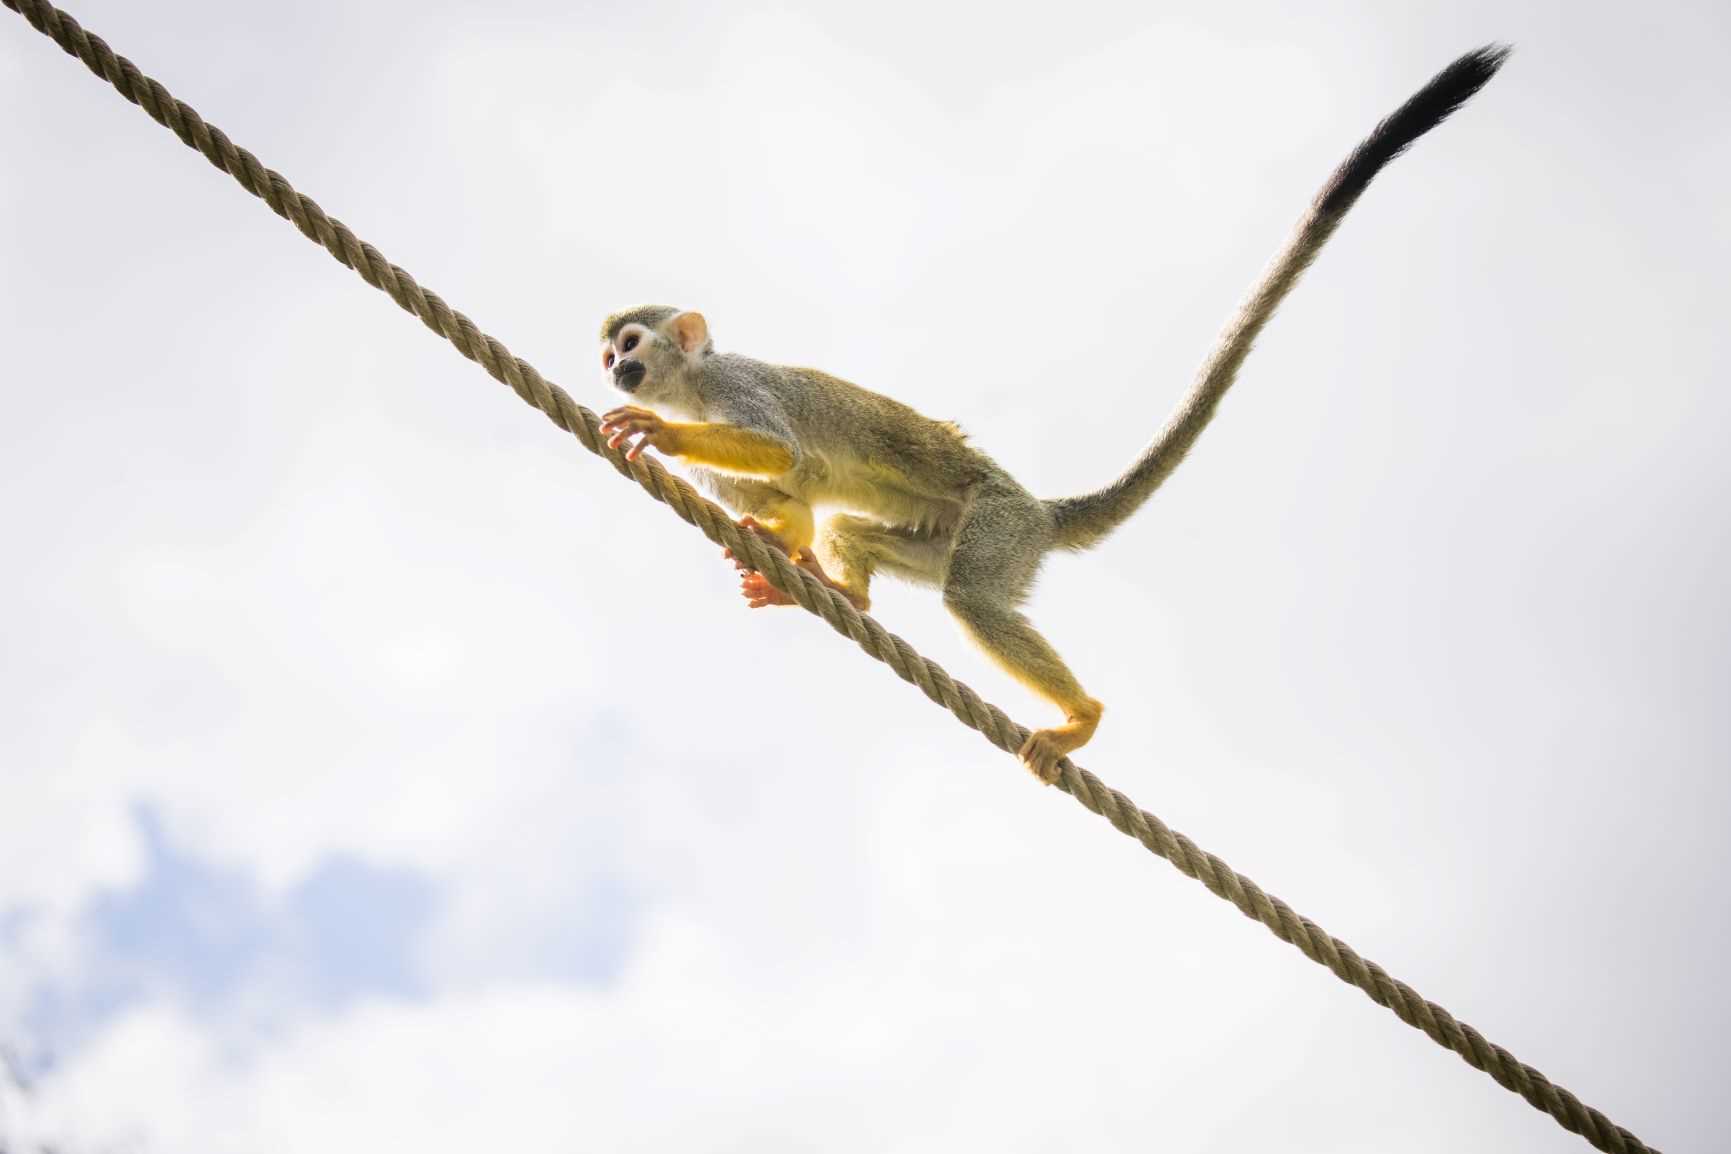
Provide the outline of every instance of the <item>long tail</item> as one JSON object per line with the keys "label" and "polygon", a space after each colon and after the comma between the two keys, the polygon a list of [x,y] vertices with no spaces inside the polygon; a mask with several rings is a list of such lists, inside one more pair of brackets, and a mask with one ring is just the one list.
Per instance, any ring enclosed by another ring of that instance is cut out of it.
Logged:
{"label": "long tail", "polygon": [[1376,174],[1426,132],[1437,126],[1489,81],[1503,63],[1510,48],[1493,44],[1466,54],[1448,66],[1376,128],[1333,173],[1263,277],[1220,338],[1189,393],[1160,434],[1122,477],[1104,489],[1082,496],[1047,501],[1057,523],[1059,546],[1079,550],[1094,545],[1134,513],[1183,459],[1212,417],[1258,334]]}

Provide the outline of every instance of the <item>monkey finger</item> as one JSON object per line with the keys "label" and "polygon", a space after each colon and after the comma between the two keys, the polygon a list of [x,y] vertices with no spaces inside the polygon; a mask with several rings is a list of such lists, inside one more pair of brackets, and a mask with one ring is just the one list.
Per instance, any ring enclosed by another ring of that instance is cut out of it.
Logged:
{"label": "monkey finger", "polygon": [[602,420],[604,424],[618,425],[647,420],[656,420],[655,415],[645,410],[627,407],[611,411],[603,416]]}

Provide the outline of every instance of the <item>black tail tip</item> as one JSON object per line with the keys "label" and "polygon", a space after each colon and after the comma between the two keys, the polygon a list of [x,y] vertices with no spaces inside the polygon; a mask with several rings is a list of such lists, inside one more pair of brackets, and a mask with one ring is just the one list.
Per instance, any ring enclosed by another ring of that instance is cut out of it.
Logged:
{"label": "black tail tip", "polygon": [[1499,71],[1513,51],[1512,43],[1491,42],[1463,55],[1444,70],[1432,83],[1439,83],[1452,74],[1459,76],[1457,81],[1464,90],[1461,101],[1471,96]]}
{"label": "black tail tip", "polygon": [[1501,68],[1513,50],[1511,45],[1493,42],[1462,55],[1441,71],[1394,113],[1382,122],[1372,134],[1371,140],[1384,136],[1399,139],[1398,147],[1402,148],[1440,123],[1480,90]]}
{"label": "black tail tip", "polygon": [[1493,42],[1462,55],[1445,68],[1375,128],[1333,175],[1316,200],[1316,208],[1325,215],[1344,212],[1364,190],[1377,172],[1423,135],[1441,123],[1483,87],[1498,72],[1512,51],[1512,45]]}

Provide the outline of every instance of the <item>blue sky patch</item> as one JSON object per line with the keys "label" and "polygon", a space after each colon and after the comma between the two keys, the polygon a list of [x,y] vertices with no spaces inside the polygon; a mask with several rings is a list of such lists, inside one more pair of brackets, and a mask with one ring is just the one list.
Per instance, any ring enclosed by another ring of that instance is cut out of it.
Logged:
{"label": "blue sky patch", "polygon": [[414,959],[415,949],[439,902],[436,884],[418,872],[375,865],[348,854],[331,855],[282,897],[269,900],[247,872],[210,863],[174,846],[150,806],[138,805],[133,812],[145,847],[145,868],[136,884],[93,897],[82,916],[83,928],[94,948],[90,971],[71,982],[47,982],[34,993],[24,1028],[37,1044],[63,1056],[109,1018],[144,998],[172,997],[200,1014],[220,1013],[244,992],[264,989],[273,1002],[328,1012],[362,996],[425,997]]}

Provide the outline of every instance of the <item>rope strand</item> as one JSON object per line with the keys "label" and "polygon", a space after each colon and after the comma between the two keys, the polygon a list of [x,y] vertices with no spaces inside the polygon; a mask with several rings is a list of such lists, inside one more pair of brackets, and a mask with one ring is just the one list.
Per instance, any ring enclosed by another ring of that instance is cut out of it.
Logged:
{"label": "rope strand", "polygon": [[[599,417],[376,250],[223,133],[67,14],[44,0],[0,0],[118,91],[371,285],[378,289],[597,455],[711,540],[741,555],[775,585],[1001,750],[1015,754],[1029,732],[932,661],[750,532],[741,531],[729,514],[647,455],[630,462],[599,435]],[[1658,1154],[1637,1137],[1483,1036],[1263,890],[1258,885],[1065,757],[1058,788],[1169,863],[1397,1016],[1598,1148],[1611,1154]]]}

